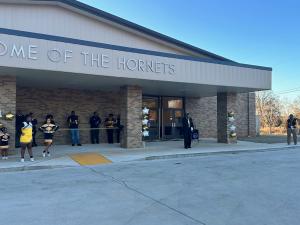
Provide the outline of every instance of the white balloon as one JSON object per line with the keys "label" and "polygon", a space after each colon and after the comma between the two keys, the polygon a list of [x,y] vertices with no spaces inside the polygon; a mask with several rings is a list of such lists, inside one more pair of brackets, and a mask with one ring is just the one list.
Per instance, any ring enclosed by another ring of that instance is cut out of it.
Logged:
{"label": "white balloon", "polygon": [[145,137],[149,136],[149,131],[143,131],[143,136]]}
{"label": "white balloon", "polygon": [[230,131],[235,131],[236,130],[236,126],[232,125],[231,127],[230,125]]}
{"label": "white balloon", "polygon": [[144,106],[143,113],[144,114],[148,114],[149,113],[149,109],[145,107]]}
{"label": "white balloon", "polygon": [[229,121],[232,122],[236,121],[235,120],[235,118],[233,117],[229,117]]}
{"label": "white balloon", "polygon": [[143,121],[142,119],[142,124],[145,125],[147,125],[149,120],[145,119]]}

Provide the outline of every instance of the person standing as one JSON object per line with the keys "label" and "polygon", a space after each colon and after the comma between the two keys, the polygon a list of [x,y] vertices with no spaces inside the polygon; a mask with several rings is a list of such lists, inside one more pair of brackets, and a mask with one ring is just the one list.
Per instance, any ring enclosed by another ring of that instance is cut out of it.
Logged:
{"label": "person standing", "polygon": [[31,121],[32,119],[30,115],[27,115],[26,117],[26,121],[24,121],[21,130],[20,144],[21,146],[21,162],[22,162],[26,161],[24,160],[26,147],[30,156],[30,161],[34,161],[32,149],[32,142],[33,138],[32,133],[32,125]]}
{"label": "person standing", "polygon": [[192,135],[193,127],[193,123],[191,117],[190,118],[189,113],[186,113],[183,119],[183,128],[184,144],[184,148],[186,149],[191,148]]}
{"label": "person standing", "polygon": [[15,126],[16,131],[15,132],[16,136],[15,141],[15,147],[18,148],[20,147],[20,141],[21,133],[22,135],[21,129],[23,125],[24,120],[25,122],[25,117],[19,109],[17,112]]}
{"label": "person standing", "polygon": [[46,119],[51,119],[49,120],[54,121],[54,116],[51,114],[47,114],[45,119],[48,120]]}
{"label": "person standing", "polygon": [[32,146],[35,147],[37,146],[36,140],[37,126],[38,122],[37,119],[33,118],[33,113],[31,112],[28,114],[31,116],[32,120],[31,124],[32,122],[33,137],[33,139]]}
{"label": "person standing", "polygon": [[81,146],[80,140],[79,127],[79,118],[75,113],[75,111],[72,111],[70,116],[68,117],[67,122],[68,122],[71,135],[72,146],[75,146],[77,144],[79,146]]}
{"label": "person standing", "polygon": [[297,145],[297,118],[294,117],[293,114],[290,114],[288,119],[287,122],[287,142],[289,146],[291,142],[291,136],[293,136],[294,145]]}
{"label": "person standing", "polygon": [[109,144],[113,144],[113,138],[114,140],[113,136],[114,128],[116,122],[113,116],[113,114],[109,114],[109,116],[107,119],[106,117],[105,124],[107,131],[107,139]]}
{"label": "person standing", "polygon": [[8,153],[9,145],[8,141],[10,137],[7,131],[7,128],[2,125],[4,124],[0,124],[0,149],[2,157],[3,160],[7,160],[8,158]]}
{"label": "person standing", "polygon": [[46,157],[46,152],[47,154],[47,156],[50,157],[50,154],[49,149],[53,142],[53,138],[54,134],[59,128],[51,118],[47,118],[45,122],[45,123],[38,129],[44,133],[44,142],[45,148],[43,152],[43,157]]}
{"label": "person standing", "polygon": [[100,134],[99,128],[101,123],[101,119],[98,114],[97,112],[94,112],[92,117],[90,119],[91,135],[91,143],[94,144],[96,143],[99,144],[99,132]]}
{"label": "person standing", "polygon": [[116,129],[117,127],[116,132],[117,143],[120,143],[120,135],[123,128],[123,124],[122,126],[121,123],[120,115],[117,116],[116,125]]}

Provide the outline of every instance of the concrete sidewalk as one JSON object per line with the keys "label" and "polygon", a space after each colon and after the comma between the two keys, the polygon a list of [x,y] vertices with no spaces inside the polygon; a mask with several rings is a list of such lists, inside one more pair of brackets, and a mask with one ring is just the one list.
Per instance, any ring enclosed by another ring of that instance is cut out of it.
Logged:
{"label": "concrete sidewalk", "polygon": [[80,147],[75,147],[63,145],[59,146],[54,146],[50,149],[51,153],[51,157],[42,158],[43,147],[42,146],[34,148],[34,152],[35,162],[30,162],[28,158],[27,158],[25,163],[20,163],[19,160],[19,153],[9,157],[9,160],[0,160],[0,172],[7,171],[25,170],[49,168],[70,167],[81,166],[70,157],[72,154],[83,153],[92,153],[90,152],[98,153],[110,160],[113,163],[126,162],[140,160],[147,160],[182,157],[188,157],[215,154],[234,154],[246,152],[271,151],[293,148],[297,148],[297,146],[288,146],[285,144],[269,144],[240,141],[236,144],[233,145],[217,143],[215,139],[201,139],[200,142],[193,142],[192,149],[187,150],[183,148],[183,141],[177,141],[153,142],[148,142],[145,144],[145,148],[137,149],[121,149],[118,144],[108,145],[110,144],[90,145],[84,145]]}

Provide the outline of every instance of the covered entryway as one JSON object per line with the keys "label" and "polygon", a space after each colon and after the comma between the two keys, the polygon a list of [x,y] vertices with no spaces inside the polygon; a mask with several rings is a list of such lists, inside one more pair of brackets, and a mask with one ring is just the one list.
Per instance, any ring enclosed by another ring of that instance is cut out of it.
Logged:
{"label": "covered entryway", "polygon": [[[99,111],[103,121],[109,112],[120,116],[123,127],[121,142],[121,146],[127,148],[138,148],[143,146],[141,130],[142,124],[141,116],[144,96],[160,96],[155,101],[158,105],[153,107],[153,139],[175,139],[181,136],[181,119],[185,110],[189,112],[203,135],[217,137],[220,142],[228,142],[230,129],[237,127],[240,132],[256,130],[252,128],[255,105],[253,95],[248,94],[253,91],[271,89],[272,68],[253,65],[241,64],[158,33],[75,1],[20,1],[0,1],[0,109],[2,113],[16,114],[16,110],[22,110],[26,113],[33,112],[41,122],[47,113],[52,113],[62,128],[66,128],[66,119],[71,110],[75,110],[81,119],[81,124],[83,143],[89,143],[89,128],[88,119],[92,112]],[[64,144],[70,143],[66,129],[57,138],[57,143]],[[14,134],[15,125],[14,121],[4,121],[9,130]],[[229,113],[237,115],[235,122],[228,122]],[[105,141],[105,130],[102,136]]]}

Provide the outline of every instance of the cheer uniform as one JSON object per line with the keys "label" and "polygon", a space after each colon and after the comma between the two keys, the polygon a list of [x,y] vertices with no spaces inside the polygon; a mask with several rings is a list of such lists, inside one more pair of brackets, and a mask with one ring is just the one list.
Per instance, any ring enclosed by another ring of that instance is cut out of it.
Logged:
{"label": "cheer uniform", "polygon": [[52,123],[48,124],[46,123],[40,127],[39,130],[43,132],[44,134],[44,138],[45,142],[52,142],[52,141],[54,134],[59,128],[58,126]]}
{"label": "cheer uniform", "polygon": [[0,129],[0,149],[7,149],[9,148],[8,141],[10,137],[8,133],[7,134],[6,129],[2,129],[4,128]]}

